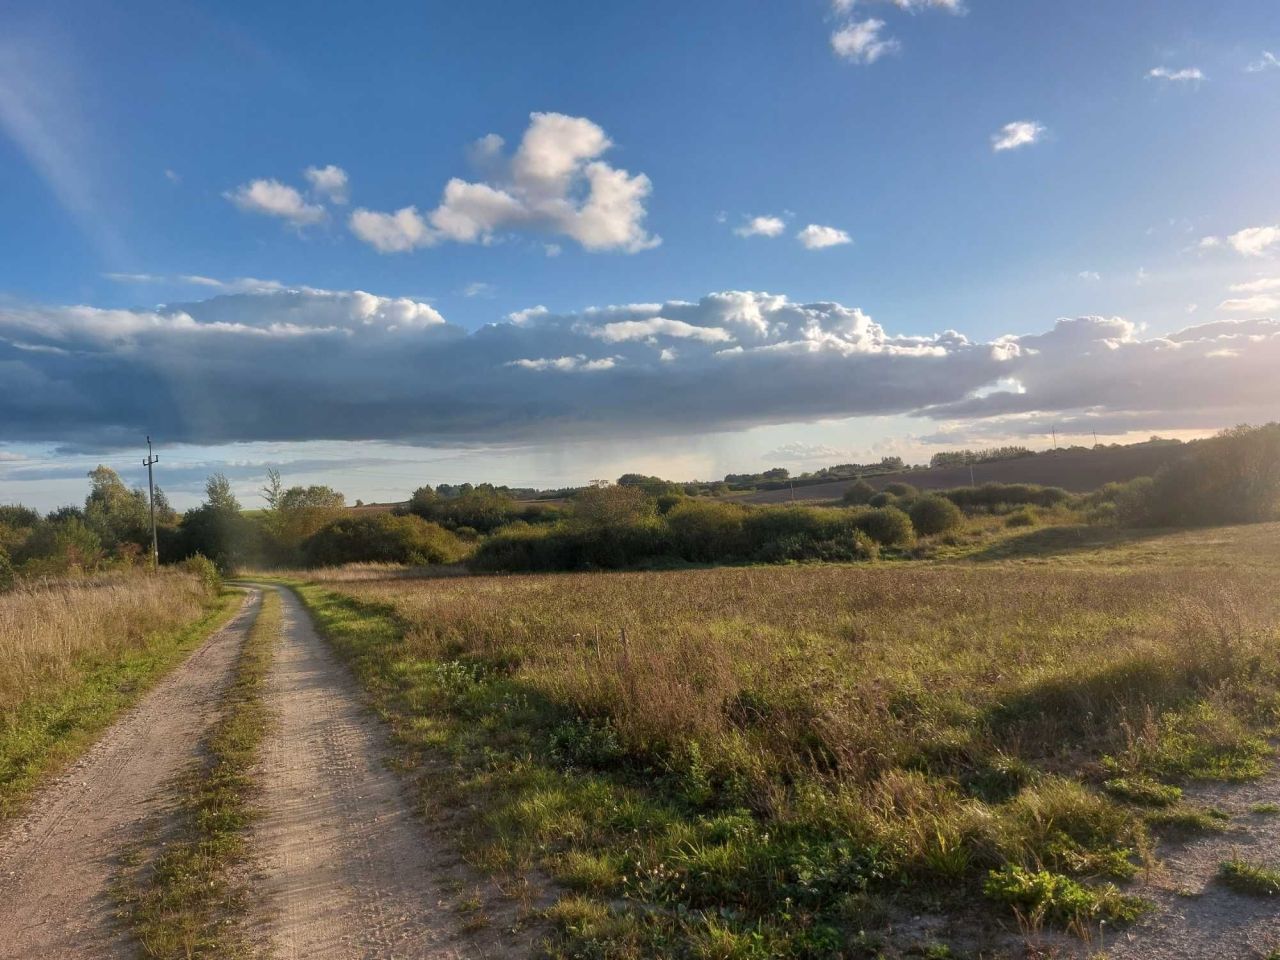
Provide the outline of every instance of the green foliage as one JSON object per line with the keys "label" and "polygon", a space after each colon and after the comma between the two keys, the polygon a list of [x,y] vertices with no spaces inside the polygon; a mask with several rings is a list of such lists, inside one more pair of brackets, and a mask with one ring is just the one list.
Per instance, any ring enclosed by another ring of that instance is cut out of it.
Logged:
{"label": "green foliage", "polygon": [[141,489],[129,489],[114,470],[104,466],[99,466],[89,473],[92,488],[85,501],[84,522],[97,538],[103,551],[129,561],[148,549],[150,542],[150,512],[146,494]]}
{"label": "green foliage", "polygon": [[846,505],[866,505],[876,494],[875,488],[862,479],[858,479],[845,489],[842,499]]}
{"label": "green foliage", "polygon": [[876,543],[888,547],[899,547],[908,546],[916,539],[910,516],[893,505],[883,507],[871,507],[855,515],[855,524]]}
{"label": "green foliage", "polygon": [[893,494],[885,491],[881,491],[871,496],[866,504],[874,508],[895,507],[901,503],[901,499]]}
{"label": "green foliage", "polygon": [[975,487],[964,487],[941,491],[940,495],[948,499],[965,511],[997,511],[1003,508],[1019,506],[1031,506],[1051,508],[1070,501],[1072,495],[1060,487],[1047,487],[1034,484],[1010,484],[991,482]]}
{"label": "green foliage", "polygon": [[437,524],[428,522],[415,515],[397,515],[383,513],[343,517],[332,522],[315,533],[303,545],[303,554],[309,565],[328,566],[359,562],[400,563],[421,565],[458,562],[467,552],[466,545],[454,534]]}
{"label": "green foliage", "polygon": [[63,515],[52,515],[35,528],[23,546],[19,555],[24,574],[40,576],[60,576],[75,572],[86,573],[96,571],[103,562],[104,552],[101,539],[74,511]]}
{"label": "green foliage", "polygon": [[1280,870],[1236,858],[1222,863],[1219,870],[1219,877],[1222,883],[1234,891],[1254,896],[1274,896],[1280,893]]}
{"label": "green foliage", "polygon": [[1036,456],[1035,452],[1027,447],[1013,445],[983,450],[964,449],[934,453],[930,460],[930,468],[953,467],[1010,460]]}
{"label": "green foliage", "polygon": [[984,894],[992,900],[1009,905],[1021,916],[1032,922],[1041,921],[1064,927],[1103,920],[1127,922],[1135,920],[1151,909],[1151,903],[1136,897],[1123,895],[1113,886],[1088,887],[1068,877],[1045,870],[1031,871],[1019,866],[1008,865],[1000,870],[991,871],[984,886]]}
{"label": "green foliage", "polygon": [[1111,491],[1116,507],[1117,521],[1126,526],[1149,527],[1154,526],[1181,527],[1261,522],[1275,519],[1280,509],[1280,422],[1259,427],[1239,426],[1212,438],[1189,444],[1184,455],[1161,468],[1153,478],[1129,483]]}
{"label": "green foliage", "polygon": [[1033,508],[1023,507],[1006,515],[1004,522],[1006,527],[1013,528],[1024,528],[1036,526],[1041,522],[1039,516]]}
{"label": "green foliage", "polygon": [[0,592],[10,589],[14,586],[17,580],[17,575],[7,551],[0,545]]}
{"label": "green foliage", "polygon": [[216,596],[222,587],[222,577],[215,563],[201,554],[197,553],[183,560],[182,568],[197,577],[204,586],[209,596]]}
{"label": "green foliage", "polygon": [[910,499],[918,496],[919,491],[911,484],[899,481],[886,484],[883,488],[883,492],[902,499]]}
{"label": "green foliage", "polygon": [[1155,807],[1166,807],[1175,804],[1181,800],[1182,790],[1176,786],[1164,784],[1145,776],[1112,778],[1103,784],[1105,790],[1113,796],[1131,803]]}
{"label": "green foliage", "polygon": [[239,512],[241,507],[232,490],[230,482],[226,476],[220,472],[216,472],[209,477],[206,482],[206,503],[211,509],[228,512]]}
{"label": "green foliage", "polygon": [[948,532],[960,526],[963,521],[963,515],[960,509],[950,500],[940,496],[930,495],[915,500],[909,510],[909,517],[912,525],[918,535],[931,536]]}

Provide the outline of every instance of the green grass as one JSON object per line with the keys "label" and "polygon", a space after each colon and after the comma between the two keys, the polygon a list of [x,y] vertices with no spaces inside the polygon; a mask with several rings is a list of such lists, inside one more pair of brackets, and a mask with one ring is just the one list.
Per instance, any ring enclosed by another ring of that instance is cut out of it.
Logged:
{"label": "green grass", "polygon": [[1274,868],[1252,863],[1238,858],[1221,863],[1219,871],[1219,879],[1229,888],[1237,892],[1253,896],[1273,896],[1280,893],[1280,871]]}
{"label": "green grass", "polygon": [[1280,814],[1280,804],[1268,802],[1255,804],[1250,808],[1250,812],[1255,814],[1268,816]]}
{"label": "green grass", "polygon": [[[828,957],[864,955],[895,917],[924,913],[982,929],[1012,917],[992,899],[1052,923],[1122,922],[1141,906],[1104,881],[1125,881],[1153,857],[1150,821],[1163,832],[1219,821],[1210,813],[1181,808],[1174,780],[1251,777],[1265,769],[1280,700],[1274,574],[1280,563],[1273,526],[1268,540],[1251,530],[1202,533],[1228,542],[1208,566],[1134,552],[1124,564],[1095,563],[1085,551],[1042,563],[913,563],[413,580],[371,570],[322,572],[299,592],[398,737],[402,767],[424,771],[423,805],[449,813],[467,860],[494,874],[556,881],[563,896],[547,915],[555,930],[550,957]],[[1031,892],[990,895],[992,871]],[[1238,566],[1219,561],[1239,549],[1271,551]],[[1104,548],[1144,551],[1146,543]],[[1204,556],[1201,540],[1184,546]]]}
{"label": "green grass", "polygon": [[182,802],[174,823],[165,825],[152,843],[130,853],[114,888],[121,916],[146,957],[176,960],[180,958],[253,956],[252,948],[238,922],[248,891],[244,881],[233,877],[233,868],[243,860],[247,829],[254,815],[251,769],[272,720],[261,695],[281,626],[282,607],[279,595],[269,589],[243,648],[219,718],[204,745],[207,756],[182,778]]}
{"label": "green grass", "polygon": [[56,682],[47,682],[9,714],[0,714],[0,823],[15,814],[39,783],[84,752],[123,711],[138,701],[155,683],[182,660],[211,633],[227,622],[238,608],[241,595],[236,591],[223,591],[203,616],[179,629],[153,632],[129,648],[82,655]]}
{"label": "green grass", "polygon": [[1064,929],[1100,921],[1132,921],[1152,909],[1152,905],[1143,899],[1122,894],[1114,885],[1086,886],[1066,876],[1042,870],[1031,871],[1015,866],[1007,866],[999,871],[991,871],[984,887],[986,896],[1013,909],[1034,929],[1044,921]]}

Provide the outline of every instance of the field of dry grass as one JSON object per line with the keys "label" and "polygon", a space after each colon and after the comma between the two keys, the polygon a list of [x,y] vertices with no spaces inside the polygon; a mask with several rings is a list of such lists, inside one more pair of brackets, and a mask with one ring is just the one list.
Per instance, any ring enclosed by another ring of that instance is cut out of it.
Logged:
{"label": "field of dry grass", "polygon": [[0,818],[10,811],[10,806],[52,763],[70,756],[132,699],[196,637],[191,628],[202,623],[219,604],[207,585],[194,575],[174,569],[152,576],[139,572],[90,578],[28,582],[0,595],[0,775]]}
{"label": "field of dry grass", "polygon": [[1085,933],[1099,920],[1121,921],[1142,909],[1116,886],[1151,861],[1157,823],[1194,822],[1196,810],[1179,808],[1177,785],[1199,778],[1249,778],[1265,769],[1280,708],[1280,524],[1176,534],[1089,539],[1084,532],[1032,530],[999,557],[972,562],[753,567],[664,572],[420,579],[322,572],[304,592],[326,629],[395,722],[407,749],[451,762],[458,805],[475,810],[464,842],[474,860],[498,872],[547,871],[572,892],[553,909],[563,956],[857,956],[897,947],[872,934],[901,912],[935,914],[956,937],[986,937],[978,916],[1060,924]]}

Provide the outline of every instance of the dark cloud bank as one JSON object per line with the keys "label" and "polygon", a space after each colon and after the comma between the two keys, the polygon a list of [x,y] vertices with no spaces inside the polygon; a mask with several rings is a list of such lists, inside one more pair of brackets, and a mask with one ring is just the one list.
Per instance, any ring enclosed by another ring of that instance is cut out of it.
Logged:
{"label": "dark cloud bank", "polygon": [[1207,323],[1164,337],[1144,337],[1127,321],[1092,317],[1058,321],[1048,332],[975,342],[952,330],[928,337],[893,336],[859,310],[828,302],[798,304],[773,294],[734,292],[712,294],[695,303],[633,304],[561,316],[534,309],[471,333],[448,323],[427,303],[305,288],[241,293],[149,310],[106,310],[89,307],[0,307],[0,438],[9,441],[51,441],[90,446],[134,445],[144,432],[172,442],[211,443],[250,440],[381,439],[433,444],[532,442],[612,436],[659,436],[826,418],[909,413],[936,420],[1035,425],[1044,415],[1132,428],[1215,425],[1275,418],[1279,398],[1280,322],[1265,319]]}

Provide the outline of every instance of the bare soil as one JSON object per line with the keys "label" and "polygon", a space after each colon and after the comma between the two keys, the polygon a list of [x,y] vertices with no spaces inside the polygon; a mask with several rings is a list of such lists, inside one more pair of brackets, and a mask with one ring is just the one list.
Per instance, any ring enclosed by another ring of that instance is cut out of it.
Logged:
{"label": "bare soil", "polygon": [[147,825],[162,817],[174,800],[170,780],[189,767],[217,713],[244,638],[258,611],[260,595],[255,589],[246,598],[240,611],[108,730],[87,754],[37,794],[26,815],[17,819],[0,839],[0,958],[132,958],[136,952],[126,933],[113,922],[114,905],[109,889],[121,852],[141,841]]}
{"label": "bare soil", "polygon": [[259,914],[250,935],[279,960],[341,958],[457,958],[475,956],[527,955],[527,937],[493,929],[479,939],[461,933],[468,919],[479,919],[459,904],[474,897],[456,863],[418,815],[404,779],[386,766],[391,751],[383,724],[364,709],[354,681],[315,632],[306,609],[291,591],[282,590],[284,621],[265,695],[276,717],[256,774],[263,817],[256,822],[251,845],[256,857],[253,899]]}
{"label": "bare soil", "polygon": [[1147,919],[1108,940],[1107,955],[1114,960],[1238,960],[1264,958],[1280,948],[1280,906],[1274,897],[1254,897],[1232,891],[1216,880],[1220,863],[1236,857],[1280,870],[1280,816],[1250,812],[1255,805],[1280,802],[1280,772],[1245,785],[1213,784],[1188,791],[1188,799],[1232,814],[1227,832],[1205,836],[1183,843],[1161,848],[1162,868],[1134,891],[1155,901],[1159,908]]}

